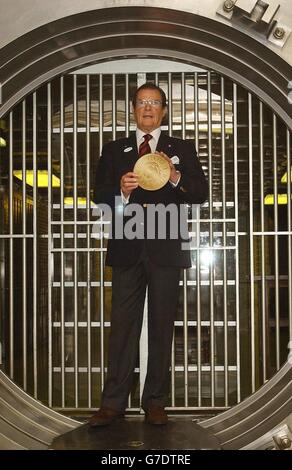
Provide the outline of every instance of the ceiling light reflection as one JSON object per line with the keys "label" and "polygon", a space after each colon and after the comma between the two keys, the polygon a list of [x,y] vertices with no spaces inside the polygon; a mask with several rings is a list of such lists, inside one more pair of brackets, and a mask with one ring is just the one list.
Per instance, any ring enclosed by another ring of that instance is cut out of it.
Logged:
{"label": "ceiling light reflection", "polygon": [[208,272],[211,265],[213,264],[214,260],[214,253],[211,251],[213,250],[202,250],[200,253],[200,270],[203,272]]}

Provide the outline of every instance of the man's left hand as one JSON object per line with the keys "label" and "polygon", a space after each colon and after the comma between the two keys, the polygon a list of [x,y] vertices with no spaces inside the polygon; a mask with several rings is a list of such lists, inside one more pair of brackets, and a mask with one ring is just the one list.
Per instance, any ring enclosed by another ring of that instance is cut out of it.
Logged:
{"label": "man's left hand", "polygon": [[175,167],[171,160],[165,153],[161,151],[161,152],[156,151],[155,153],[161,156],[168,161],[171,171],[169,181],[170,181],[175,184],[176,184],[180,177],[181,177],[181,173],[175,169]]}

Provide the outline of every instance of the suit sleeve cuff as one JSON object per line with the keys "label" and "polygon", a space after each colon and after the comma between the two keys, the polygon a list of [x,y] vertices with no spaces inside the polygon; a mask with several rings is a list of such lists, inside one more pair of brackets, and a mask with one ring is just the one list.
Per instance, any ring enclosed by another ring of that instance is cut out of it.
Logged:
{"label": "suit sleeve cuff", "polygon": [[171,181],[169,181],[170,183],[173,187],[177,187],[178,186],[181,179],[181,173],[178,179],[175,183]]}
{"label": "suit sleeve cuff", "polygon": [[122,191],[121,189],[120,191],[121,195],[123,204],[124,205],[128,204],[129,200],[129,197],[131,196],[125,197]]}

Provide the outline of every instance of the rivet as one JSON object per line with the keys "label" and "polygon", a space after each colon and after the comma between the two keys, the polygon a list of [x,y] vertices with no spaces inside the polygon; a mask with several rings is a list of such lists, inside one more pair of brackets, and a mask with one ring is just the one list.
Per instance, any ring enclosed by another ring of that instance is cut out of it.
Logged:
{"label": "rivet", "polygon": [[229,12],[234,9],[235,4],[234,0],[225,0],[225,3],[224,1],[223,7],[224,11]]}
{"label": "rivet", "polygon": [[281,27],[277,27],[274,31],[273,34],[276,39],[281,39],[283,38],[285,34],[285,30]]}
{"label": "rivet", "polygon": [[286,449],[290,448],[291,444],[291,441],[288,436],[283,436],[283,437],[279,439],[279,447],[282,449]]}

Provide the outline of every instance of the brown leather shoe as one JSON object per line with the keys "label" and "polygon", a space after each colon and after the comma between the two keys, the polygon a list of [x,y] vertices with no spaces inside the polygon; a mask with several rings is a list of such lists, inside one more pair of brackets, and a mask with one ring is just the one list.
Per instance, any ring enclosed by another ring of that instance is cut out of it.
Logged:
{"label": "brown leather shoe", "polygon": [[106,407],[102,407],[89,419],[88,423],[91,427],[104,426],[111,424],[111,423],[119,418],[122,418],[124,414],[120,411],[114,410],[110,408]]}
{"label": "brown leather shoe", "polygon": [[163,407],[155,406],[151,406],[145,410],[145,422],[149,424],[156,425],[166,425],[168,421],[168,417]]}

